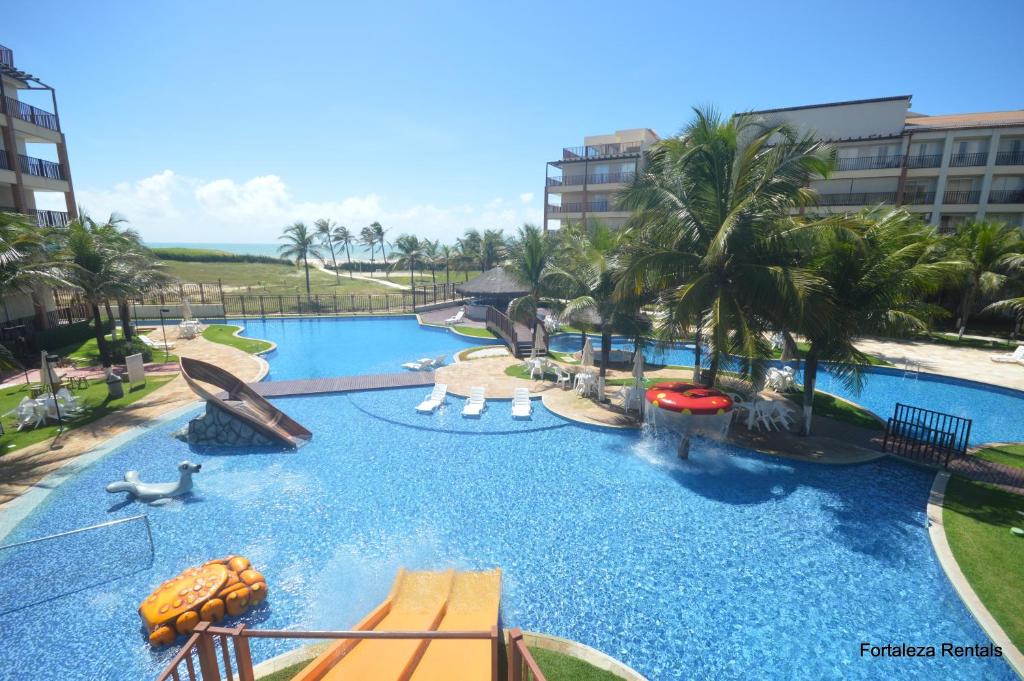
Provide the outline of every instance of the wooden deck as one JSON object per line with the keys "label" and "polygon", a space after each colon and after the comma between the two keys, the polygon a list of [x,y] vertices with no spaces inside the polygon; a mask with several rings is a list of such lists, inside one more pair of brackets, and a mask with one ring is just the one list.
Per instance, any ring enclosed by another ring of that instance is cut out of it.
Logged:
{"label": "wooden deck", "polygon": [[434,385],[434,373],[429,371],[420,372],[407,371],[400,373],[392,373],[324,378],[259,382],[250,384],[250,387],[263,397],[277,397],[345,392],[350,391]]}

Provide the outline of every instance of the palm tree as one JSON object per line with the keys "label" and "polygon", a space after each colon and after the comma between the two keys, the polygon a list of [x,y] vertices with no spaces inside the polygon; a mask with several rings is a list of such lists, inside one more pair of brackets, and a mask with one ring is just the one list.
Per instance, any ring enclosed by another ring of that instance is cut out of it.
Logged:
{"label": "palm tree", "polygon": [[279,247],[279,252],[283,257],[294,258],[297,265],[301,261],[304,268],[307,299],[311,296],[309,265],[308,260],[310,256],[323,259],[317,247],[317,235],[302,222],[297,222],[285,228],[279,238],[286,242]]}
{"label": "palm tree", "polygon": [[322,218],[314,222],[316,233],[319,238],[321,246],[328,246],[332,259],[333,267],[336,277],[336,283],[340,283],[340,276],[338,270],[334,245],[333,233],[336,226],[330,219]]}
{"label": "palm tree", "polygon": [[525,321],[530,326],[531,330],[535,328],[542,285],[548,274],[549,264],[552,252],[552,241],[535,225],[526,224],[518,231],[518,237],[513,240],[509,249],[508,271],[530,289],[528,293],[511,301],[508,307],[509,316],[520,321]]}
{"label": "palm tree", "polygon": [[678,136],[664,140],[649,150],[646,169],[618,196],[621,209],[637,211],[627,224],[639,234],[627,246],[619,287],[620,295],[636,296],[646,291],[658,292],[662,333],[675,333],[692,326],[696,331],[695,381],[700,379],[701,343],[708,344],[710,382],[715,380],[723,358],[728,352],[752,358],[742,369],[746,376],[759,370],[753,359],[768,356],[766,332],[791,310],[801,308],[805,300],[816,291],[814,277],[792,263],[792,244],[778,228],[778,222],[792,209],[811,203],[815,194],[806,187],[813,176],[827,176],[831,168],[832,149],[808,137],[800,137],[787,125],[762,126],[742,115],[723,120],[714,109],[695,109],[695,118]]}
{"label": "palm tree", "polygon": [[0,295],[10,292],[19,292],[29,295],[32,299],[36,328],[45,329],[50,326],[43,299],[47,285],[67,285],[44,264],[53,259],[56,246],[53,230],[39,228],[35,221],[20,214],[0,213]]}
{"label": "palm tree", "polygon": [[363,227],[360,233],[359,242],[370,250],[371,268],[371,277],[373,276],[375,247],[377,243],[377,237],[375,232],[371,226]]}
{"label": "palm tree", "polygon": [[804,362],[803,406],[804,416],[802,435],[810,434],[813,411],[813,400],[819,361],[832,361],[831,372],[852,387],[859,390],[862,384],[861,368],[868,358],[854,346],[855,337],[865,334],[899,335],[925,329],[928,320],[939,309],[920,301],[958,273],[961,268],[959,262],[934,260],[935,232],[902,209],[890,209],[884,212],[870,211],[834,220],[834,229],[821,230],[820,240],[810,258],[810,266],[826,285],[826,290],[815,304],[806,308],[815,312],[797,323],[797,328],[810,344]]}
{"label": "palm tree", "polygon": [[413,289],[415,288],[415,268],[417,261],[422,262],[426,255],[425,244],[429,243],[427,240],[421,241],[413,235],[403,234],[396,239],[394,243],[395,251],[398,257],[392,265],[392,269],[403,269],[408,268],[410,271],[410,284]]}
{"label": "palm tree", "polygon": [[480,245],[481,269],[486,270],[495,266],[505,258],[507,254],[507,246],[502,229],[495,230],[488,229],[484,231]]}
{"label": "palm tree", "polygon": [[369,226],[372,230],[377,244],[379,244],[386,271],[388,269],[387,252],[387,247],[391,245],[388,241],[387,243],[385,236],[388,230],[384,229],[379,222],[375,221]]}
{"label": "palm tree", "polygon": [[[482,238],[477,229],[467,229],[462,238],[457,239],[459,250],[466,263],[480,264],[482,270],[487,268],[483,268],[482,251]],[[468,267],[464,272],[465,278],[464,280],[468,280]]]}
{"label": "palm tree", "polygon": [[349,278],[353,278],[352,264],[350,254],[350,247],[357,240],[347,227],[343,226],[338,226],[334,228],[331,238],[332,243],[342,245],[344,248],[348,264]]}
{"label": "palm tree", "polygon": [[444,262],[446,280],[446,284],[450,284],[450,268],[452,261],[458,257],[457,247],[455,247],[448,245],[441,245],[438,250],[439,262]]}
{"label": "palm tree", "polygon": [[[549,265],[545,278],[559,295],[569,299],[562,313],[566,319],[586,316],[592,318],[601,335],[601,378],[606,376],[610,355],[613,332],[623,333],[638,341],[637,352],[641,351],[641,340],[649,330],[649,326],[640,315],[640,296],[617,292],[616,281],[618,274],[617,256],[633,235],[627,230],[613,230],[600,223],[586,225],[575,223],[562,228],[556,264]],[[585,318],[576,323],[586,323]]]}
{"label": "palm tree", "polygon": [[436,285],[436,270],[435,266],[440,262],[438,250],[440,245],[439,239],[432,241],[428,239],[424,239],[422,243],[424,252],[423,262],[429,266],[432,279],[432,284]]}
{"label": "palm tree", "polygon": [[957,312],[957,328],[961,337],[964,333],[969,319],[977,302],[979,294],[990,298],[1003,290],[1008,281],[1008,276],[1024,267],[1024,237],[1018,227],[999,222],[967,222],[958,226],[955,233],[949,237],[949,257],[964,263],[963,276],[959,286],[961,294]]}

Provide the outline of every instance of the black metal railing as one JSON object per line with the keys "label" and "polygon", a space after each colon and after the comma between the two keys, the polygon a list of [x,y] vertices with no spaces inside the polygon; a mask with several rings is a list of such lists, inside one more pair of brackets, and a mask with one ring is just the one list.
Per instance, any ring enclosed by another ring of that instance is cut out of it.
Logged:
{"label": "black metal railing", "polygon": [[996,156],[996,165],[1024,165],[1024,151],[999,151]]}
{"label": "black metal railing", "polygon": [[853,192],[851,193],[820,194],[819,199],[819,205],[828,206],[838,206],[871,205],[882,203],[894,203],[896,199],[896,192]]}
{"label": "black metal railing", "polygon": [[66,178],[61,164],[54,162],[24,155],[19,155],[21,170],[24,173],[34,176],[57,180],[65,180]]}
{"label": "black metal railing", "polygon": [[14,169],[9,159],[9,155],[6,149],[0,149],[0,169],[11,171]]}
{"label": "black metal railing", "polygon": [[564,203],[560,205],[548,205],[548,212],[553,214],[564,213],[603,212],[613,211],[617,210],[613,202],[606,200],[598,200],[600,201],[580,202]]}
{"label": "black metal railing", "polygon": [[591,145],[563,148],[563,160],[589,159],[627,155],[638,155],[642,149],[642,144],[639,142],[629,142],[627,143],[615,143]]}
{"label": "black metal railing", "polygon": [[[67,225],[70,220],[69,214],[65,212],[48,210],[31,210],[20,211],[21,214],[35,217],[39,227],[58,227]],[[15,207],[7,206],[0,206],[0,212],[11,213],[19,213]]]}
{"label": "black metal railing", "polygon": [[548,186],[559,186],[584,185],[585,175],[570,175],[572,176],[552,177],[548,177],[547,182]]}
{"label": "black metal railing", "polygon": [[592,174],[587,176],[587,184],[604,184],[632,182],[635,176],[635,172],[620,172],[610,173]]}
{"label": "black metal railing", "polygon": [[843,171],[874,169],[901,168],[903,161],[903,155],[888,155],[886,156],[881,156],[850,158],[839,158],[836,162],[836,170]]}
{"label": "black metal railing", "polygon": [[39,126],[55,131],[59,131],[59,125],[57,117],[55,114],[36,107],[9,96],[4,97],[4,106],[8,114]]}
{"label": "black metal railing", "polygon": [[0,65],[8,66],[13,68],[14,64],[13,56],[13,52],[10,48],[0,45]]}
{"label": "black metal railing", "polygon": [[949,167],[985,166],[987,162],[988,152],[984,152],[962,153],[952,154],[950,158]]}
{"label": "black metal railing", "polygon": [[991,190],[989,193],[989,203],[1024,203],[1024,189],[1001,190]]}
{"label": "black metal railing", "polygon": [[936,194],[934,190],[930,191],[922,190],[905,190],[902,199],[902,203],[906,205],[929,205],[934,202]]}
{"label": "black metal railing", "polygon": [[920,154],[906,157],[906,167],[911,169],[922,168],[933,168],[941,166],[942,154]]}
{"label": "black metal railing", "polygon": [[891,452],[900,456],[932,465],[948,466],[951,456],[966,456],[973,420],[952,415],[903,404],[897,403],[892,417],[888,419],[882,446],[883,451]]}
{"label": "black metal railing", "polygon": [[945,191],[943,197],[943,203],[950,204],[971,204],[978,203],[980,199],[980,190],[969,190],[967,191]]}

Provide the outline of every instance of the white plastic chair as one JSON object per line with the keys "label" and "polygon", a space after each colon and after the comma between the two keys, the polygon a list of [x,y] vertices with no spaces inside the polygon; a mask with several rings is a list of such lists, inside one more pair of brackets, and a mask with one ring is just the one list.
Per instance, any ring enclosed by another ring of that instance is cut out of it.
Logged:
{"label": "white plastic chair", "polygon": [[530,418],[532,410],[532,404],[529,395],[528,389],[524,388],[516,388],[514,392],[511,411],[513,418]]}
{"label": "white plastic chair", "polygon": [[46,415],[45,406],[34,400],[28,397],[24,397],[15,409],[4,414],[4,416],[16,415],[16,429],[19,431],[26,427],[30,426],[34,428],[38,427],[44,423]]}
{"label": "white plastic chair", "polygon": [[568,390],[570,381],[572,380],[572,374],[567,370],[556,364],[551,366],[553,366],[556,373],[556,385],[560,386],[564,390]]}
{"label": "white plastic chair", "polygon": [[400,366],[408,370],[417,371],[426,371],[434,368],[434,359],[430,358],[421,358],[411,362],[404,363]]}
{"label": "white plastic chair", "polygon": [[472,416],[479,417],[486,406],[485,391],[485,387],[471,387],[470,396],[462,411],[463,417],[468,417]]}
{"label": "white plastic chair", "polygon": [[67,387],[62,387],[56,394],[57,399],[65,413],[72,414],[76,414],[81,412],[83,407],[80,400],[69,391]]}
{"label": "white plastic chair", "polygon": [[1017,347],[1013,353],[1008,353],[990,356],[991,361],[1005,363],[1024,362],[1024,345],[1022,345]]}
{"label": "white plastic chair", "polygon": [[447,384],[436,384],[429,395],[416,407],[416,411],[420,413],[432,413],[442,404],[446,401]]}
{"label": "white plastic chair", "polygon": [[447,318],[444,323],[447,325],[454,325],[460,323],[464,319],[465,315],[465,308],[463,307],[458,310],[456,314],[451,317]]}

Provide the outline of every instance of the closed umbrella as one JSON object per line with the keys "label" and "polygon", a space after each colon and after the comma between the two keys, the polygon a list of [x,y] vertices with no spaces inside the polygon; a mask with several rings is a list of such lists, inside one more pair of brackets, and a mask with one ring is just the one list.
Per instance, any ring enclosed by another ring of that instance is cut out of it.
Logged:
{"label": "closed umbrella", "polygon": [[182,321],[193,321],[193,316],[188,299],[183,300],[181,307]]}
{"label": "closed umbrella", "polygon": [[40,382],[49,389],[56,381],[52,368],[47,359],[47,355],[46,351],[41,351],[40,378]]}
{"label": "closed umbrella", "polygon": [[641,349],[637,348],[634,358],[634,362],[632,374],[635,380],[635,386],[638,388],[642,388],[644,384],[644,356]]}
{"label": "closed umbrella", "polygon": [[582,366],[587,367],[592,367],[594,364],[594,353],[591,339],[588,337],[583,347],[581,361]]}

